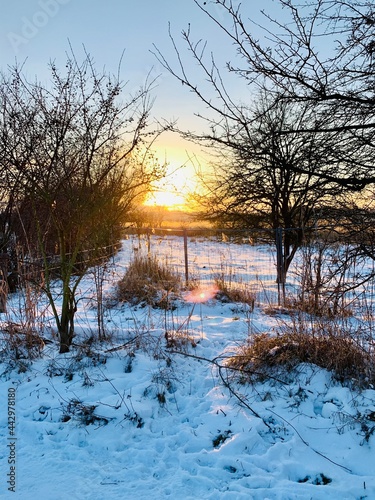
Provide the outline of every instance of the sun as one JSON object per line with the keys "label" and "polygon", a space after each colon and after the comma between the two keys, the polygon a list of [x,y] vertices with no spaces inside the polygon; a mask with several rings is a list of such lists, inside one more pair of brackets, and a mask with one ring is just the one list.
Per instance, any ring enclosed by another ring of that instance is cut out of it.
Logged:
{"label": "sun", "polygon": [[183,194],[180,194],[171,189],[157,189],[149,193],[143,205],[150,206],[159,206],[167,208],[169,210],[181,210],[186,209],[187,200]]}
{"label": "sun", "polygon": [[169,210],[174,210],[189,211],[189,199],[196,188],[193,174],[191,170],[188,166],[180,166],[176,161],[168,165],[165,177],[153,183],[151,191],[147,195],[144,205],[148,206],[163,207]]}
{"label": "sun", "polygon": [[177,139],[173,132],[163,134],[164,139],[162,143],[155,144],[154,149],[157,158],[161,159],[161,164],[163,164],[163,157],[166,167],[165,176],[161,179],[153,183],[151,190],[148,194],[143,204],[150,207],[163,207],[170,211],[177,210],[189,212],[193,211],[192,202],[193,196],[197,191],[199,184],[196,175],[196,168],[197,156],[189,142],[189,153],[186,147],[186,141],[181,141],[181,138]]}

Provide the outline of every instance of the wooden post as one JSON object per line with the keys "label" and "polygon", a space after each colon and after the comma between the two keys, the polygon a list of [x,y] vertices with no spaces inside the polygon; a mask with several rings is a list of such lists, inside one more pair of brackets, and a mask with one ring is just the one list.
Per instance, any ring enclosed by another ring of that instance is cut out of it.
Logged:
{"label": "wooden post", "polygon": [[147,252],[149,258],[151,255],[151,229],[149,228],[147,228],[146,237],[147,235]]}
{"label": "wooden post", "polygon": [[188,258],[188,254],[187,235],[187,230],[185,229],[183,230],[184,246],[184,250],[185,270],[185,276],[186,286],[188,286],[189,282],[189,277]]}
{"label": "wooden post", "polygon": [[281,306],[281,292],[282,290],[283,302],[285,304],[285,271],[284,267],[283,244],[283,228],[276,228],[276,249],[277,273],[278,295],[278,305]]}

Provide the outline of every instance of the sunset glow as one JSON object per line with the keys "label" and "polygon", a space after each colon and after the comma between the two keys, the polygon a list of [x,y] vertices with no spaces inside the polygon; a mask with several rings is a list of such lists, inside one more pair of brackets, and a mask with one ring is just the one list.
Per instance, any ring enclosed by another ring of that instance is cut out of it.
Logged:
{"label": "sunset glow", "polygon": [[183,195],[171,190],[156,190],[153,192],[149,193],[145,202],[144,205],[149,206],[158,206],[165,207],[169,210],[183,210],[187,208],[186,203],[186,199]]}
{"label": "sunset glow", "polygon": [[147,206],[158,206],[167,208],[169,210],[178,210],[189,211],[189,196],[197,190],[197,185],[196,168],[199,161],[197,156],[198,152],[196,146],[186,142],[174,134],[168,132],[162,135],[162,141],[155,145],[154,150],[156,156],[160,164],[167,164],[166,173],[164,178],[154,183],[152,190],[148,195],[144,203]]}

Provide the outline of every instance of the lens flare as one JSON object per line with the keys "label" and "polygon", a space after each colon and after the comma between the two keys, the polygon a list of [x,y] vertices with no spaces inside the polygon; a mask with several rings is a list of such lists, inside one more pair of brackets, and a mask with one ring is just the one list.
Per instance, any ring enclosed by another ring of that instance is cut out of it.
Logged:
{"label": "lens flare", "polygon": [[210,286],[204,287],[200,287],[189,292],[187,294],[185,297],[185,301],[187,302],[196,303],[203,303],[215,297],[216,293],[218,292],[218,288],[216,286],[212,285]]}

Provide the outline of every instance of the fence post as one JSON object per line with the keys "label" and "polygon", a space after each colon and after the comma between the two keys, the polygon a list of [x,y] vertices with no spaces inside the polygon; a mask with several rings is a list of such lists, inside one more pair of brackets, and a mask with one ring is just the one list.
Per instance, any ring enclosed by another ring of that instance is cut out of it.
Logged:
{"label": "fence post", "polygon": [[186,286],[188,286],[189,280],[189,276],[188,257],[188,253],[187,234],[187,230],[185,229],[183,230],[184,246],[184,251],[185,271],[185,276]]}
{"label": "fence post", "polygon": [[147,240],[147,252],[149,258],[151,254],[151,232],[150,228],[147,228],[146,234]]}
{"label": "fence post", "polygon": [[283,302],[285,302],[285,271],[284,267],[283,244],[283,228],[277,228],[275,236],[276,242],[276,248],[277,272],[278,296],[278,305],[281,306],[281,292],[282,290]]}

